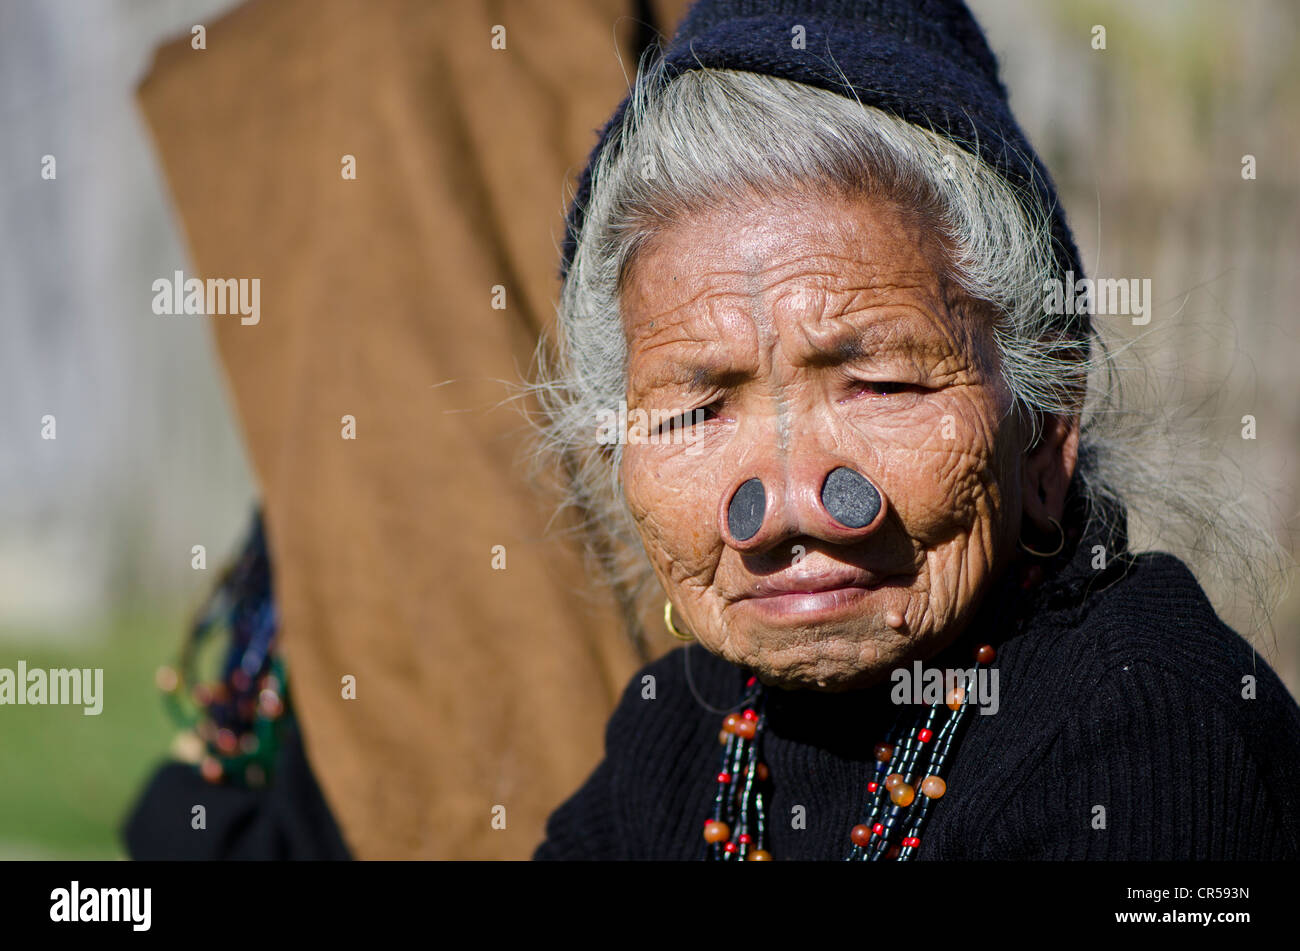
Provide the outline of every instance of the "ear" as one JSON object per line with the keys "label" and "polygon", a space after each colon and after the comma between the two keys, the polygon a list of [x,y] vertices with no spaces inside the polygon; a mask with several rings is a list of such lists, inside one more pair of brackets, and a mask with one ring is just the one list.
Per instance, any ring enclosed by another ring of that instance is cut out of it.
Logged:
{"label": "ear", "polygon": [[1027,447],[1022,472],[1023,515],[1044,533],[1054,532],[1049,517],[1060,523],[1063,517],[1067,490],[1077,465],[1079,433],[1079,416],[1043,415],[1042,428],[1037,441]]}

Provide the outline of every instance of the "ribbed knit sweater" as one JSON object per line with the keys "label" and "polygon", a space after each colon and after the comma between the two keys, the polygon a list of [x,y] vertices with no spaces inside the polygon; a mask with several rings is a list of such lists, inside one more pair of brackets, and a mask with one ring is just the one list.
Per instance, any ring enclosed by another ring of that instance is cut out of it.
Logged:
{"label": "ribbed knit sweater", "polygon": [[[995,644],[1000,704],[993,715],[969,711],[947,775],[947,793],[933,805],[915,858],[1035,860],[1300,859],[1300,709],[1262,657],[1219,619],[1189,569],[1169,553],[1124,554],[1123,515],[1104,523],[1074,497],[1073,540],[1059,556],[1046,583],[1027,593],[1008,575],[986,596],[967,634],[928,664],[968,668],[974,644]],[[692,644],[671,652],[633,677],[606,728],[606,756],[577,793],[552,814],[536,859],[691,860],[701,857],[701,830],[716,790],[721,712],[737,704],[747,672]],[[761,755],[772,775],[766,846],[776,860],[841,860],[850,850],[849,830],[862,819],[875,751],[898,711],[884,685],[842,694],[769,689]],[[1107,553],[1107,566],[1096,570],[1098,543]],[[797,806],[802,806],[805,828],[794,828]]]}

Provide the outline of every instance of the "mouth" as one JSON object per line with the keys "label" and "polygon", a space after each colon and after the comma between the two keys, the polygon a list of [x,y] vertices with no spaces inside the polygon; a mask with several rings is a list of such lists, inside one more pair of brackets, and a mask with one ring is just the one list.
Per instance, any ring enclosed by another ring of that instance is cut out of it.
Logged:
{"label": "mouth", "polygon": [[751,588],[737,599],[737,606],[769,624],[792,623],[815,623],[861,613],[875,590],[883,585],[887,578],[854,569],[797,576],[759,578]]}
{"label": "mouth", "polygon": [[861,612],[875,586],[850,585],[810,592],[790,592],[745,598],[739,603],[766,623],[773,624],[796,622],[804,624],[830,620]]}

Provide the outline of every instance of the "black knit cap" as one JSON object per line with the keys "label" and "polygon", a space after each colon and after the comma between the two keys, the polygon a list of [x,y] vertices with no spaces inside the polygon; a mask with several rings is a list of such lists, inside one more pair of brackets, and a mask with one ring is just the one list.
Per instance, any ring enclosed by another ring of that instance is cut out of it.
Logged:
{"label": "black knit cap", "polygon": [[[848,96],[943,135],[995,169],[1018,190],[1028,189],[1050,213],[1058,272],[1073,271],[1077,279],[1085,274],[1052,181],[1013,117],[995,59],[978,24],[961,0],[699,0],[688,12],[663,55],[668,78],[695,68],[733,69],[776,76]],[[574,255],[589,193],[592,168],[612,129],[620,124],[631,97],[627,97],[604,126],[582,176],[567,222],[560,277],[566,276]],[[1074,337],[1088,334],[1089,322],[1085,315],[1062,316],[1062,329]],[[803,49],[793,48],[796,24],[805,30]]]}

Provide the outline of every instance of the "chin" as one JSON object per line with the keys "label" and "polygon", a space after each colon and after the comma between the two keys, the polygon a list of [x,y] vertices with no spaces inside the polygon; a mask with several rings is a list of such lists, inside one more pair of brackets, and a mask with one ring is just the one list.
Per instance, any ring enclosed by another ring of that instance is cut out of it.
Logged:
{"label": "chin", "polygon": [[871,621],[864,619],[852,631],[805,628],[755,632],[746,639],[754,648],[736,657],[729,651],[720,652],[725,659],[752,670],[764,685],[790,690],[804,689],[834,693],[870,687],[885,680],[890,671],[910,655],[913,646],[910,638],[882,625],[875,631]]}

